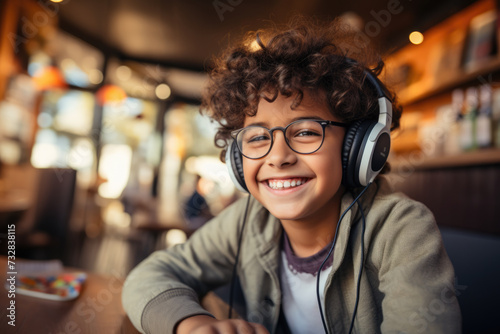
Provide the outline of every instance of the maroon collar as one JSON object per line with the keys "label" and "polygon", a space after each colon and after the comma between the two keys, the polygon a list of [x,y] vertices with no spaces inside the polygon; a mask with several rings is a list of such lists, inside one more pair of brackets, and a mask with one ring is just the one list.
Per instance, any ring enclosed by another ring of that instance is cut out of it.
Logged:
{"label": "maroon collar", "polygon": [[[284,251],[288,262],[288,266],[290,270],[294,273],[308,273],[316,276],[319,268],[326,257],[331,247],[332,241],[321,250],[315,254],[311,256],[307,257],[299,257],[295,255],[292,249],[286,232],[283,232],[284,238],[283,236],[282,248]],[[330,267],[333,261],[333,251],[332,253],[323,267],[322,270],[323,271]]]}

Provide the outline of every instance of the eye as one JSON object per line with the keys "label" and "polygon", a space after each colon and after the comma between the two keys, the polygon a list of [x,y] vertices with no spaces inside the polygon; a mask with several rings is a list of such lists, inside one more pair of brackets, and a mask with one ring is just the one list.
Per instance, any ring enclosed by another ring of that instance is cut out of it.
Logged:
{"label": "eye", "polygon": [[307,129],[304,129],[297,131],[297,133],[293,136],[298,137],[316,136],[321,136],[321,133],[316,132],[318,131]]}
{"label": "eye", "polygon": [[266,135],[257,135],[247,139],[246,142],[249,143],[262,141],[267,140],[269,140],[269,137]]}
{"label": "eye", "polygon": [[252,127],[247,129],[241,133],[242,138],[242,142],[248,144],[256,144],[265,142],[270,140],[270,134],[264,128],[256,127]]}

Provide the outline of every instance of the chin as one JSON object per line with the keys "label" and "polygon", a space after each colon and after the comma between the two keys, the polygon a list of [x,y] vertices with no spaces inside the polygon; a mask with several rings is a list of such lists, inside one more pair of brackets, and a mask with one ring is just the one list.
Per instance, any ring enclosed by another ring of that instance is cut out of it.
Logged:
{"label": "chin", "polygon": [[281,220],[297,220],[302,218],[304,214],[301,214],[296,206],[292,207],[284,206],[283,207],[275,208],[271,208],[267,207],[268,210],[272,215]]}

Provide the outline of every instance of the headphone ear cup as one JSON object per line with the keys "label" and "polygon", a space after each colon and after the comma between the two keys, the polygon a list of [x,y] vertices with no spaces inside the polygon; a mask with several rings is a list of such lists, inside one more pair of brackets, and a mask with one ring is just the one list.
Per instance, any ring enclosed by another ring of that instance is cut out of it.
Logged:
{"label": "headphone ear cup", "polygon": [[248,192],[248,190],[244,178],[243,168],[242,157],[241,153],[240,153],[235,141],[232,141],[228,147],[226,153],[225,161],[227,166],[230,178],[238,189],[243,192]]}
{"label": "headphone ear cup", "polygon": [[342,183],[349,188],[357,187],[361,186],[359,179],[361,158],[364,150],[365,137],[367,133],[376,123],[369,120],[361,121],[363,120],[358,120],[349,127],[344,138],[342,153],[342,162],[343,176]]}

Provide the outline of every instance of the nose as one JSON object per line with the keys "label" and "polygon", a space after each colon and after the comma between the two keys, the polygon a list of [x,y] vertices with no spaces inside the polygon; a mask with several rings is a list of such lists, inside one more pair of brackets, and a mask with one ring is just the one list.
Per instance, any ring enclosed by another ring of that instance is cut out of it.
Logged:
{"label": "nose", "polygon": [[274,166],[280,168],[295,164],[297,160],[297,155],[288,145],[285,138],[283,131],[274,131],[274,141],[271,150],[266,157],[267,162],[270,166]]}

